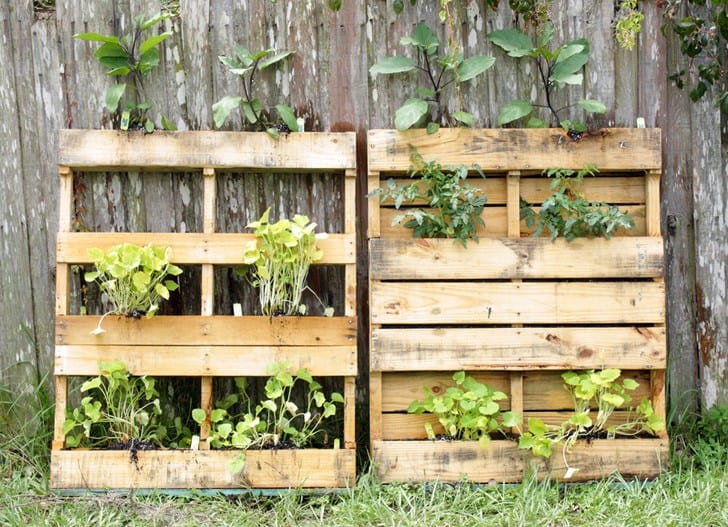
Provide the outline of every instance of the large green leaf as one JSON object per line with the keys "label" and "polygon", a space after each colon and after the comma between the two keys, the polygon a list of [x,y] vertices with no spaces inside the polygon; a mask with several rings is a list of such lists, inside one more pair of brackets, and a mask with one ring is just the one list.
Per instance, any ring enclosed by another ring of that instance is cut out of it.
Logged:
{"label": "large green leaf", "polygon": [[298,126],[297,119],[293,110],[289,106],[280,104],[275,106],[275,110],[276,109],[280,117],[287,126],[293,133],[299,131]]}
{"label": "large green leaf", "polygon": [[156,46],[165,40],[173,34],[168,31],[151,37],[144,41],[140,46],[139,50],[141,55],[143,55],[150,49]]}
{"label": "large green leaf", "polygon": [[405,56],[394,56],[390,57],[386,57],[376,63],[370,67],[369,71],[372,76],[376,76],[378,74],[392,74],[406,72],[415,69],[415,65],[411,59]]}
{"label": "large green leaf", "polygon": [[130,65],[128,52],[121,46],[117,43],[104,43],[96,50],[95,55],[101,64],[109,69],[113,69]]}
{"label": "large green leaf", "polygon": [[430,27],[423,23],[421,23],[416,26],[412,35],[403,37],[399,40],[402,45],[413,45],[423,50],[429,55],[434,54],[439,46],[439,42],[435,34]]}
{"label": "large green leaf", "polygon": [[224,122],[230,113],[239,106],[242,99],[240,96],[226,96],[212,106],[215,126],[219,128]]}
{"label": "large green leaf", "polygon": [[294,53],[294,51],[287,50],[282,52],[275,54],[263,60],[258,63],[258,69],[262,70],[285,59],[285,58]]}
{"label": "large green leaf", "polygon": [[602,114],[606,112],[606,106],[599,101],[594,100],[590,100],[584,99],[586,100],[581,100],[577,103],[586,111],[592,113],[597,113]]}
{"label": "large green leaf", "polygon": [[160,54],[157,48],[150,49],[140,57],[138,67],[140,73],[144,75],[148,73],[154,68],[159,65],[160,59]]}
{"label": "large green leaf", "polygon": [[86,33],[78,33],[73,35],[73,38],[86,41],[92,41],[110,43],[118,43],[119,41],[118,37],[91,32]]}
{"label": "large green leaf", "polygon": [[467,81],[479,75],[492,67],[495,62],[493,57],[482,55],[477,55],[464,60],[458,67],[458,72],[461,83]]}
{"label": "large green leaf", "polygon": [[494,44],[502,48],[510,57],[520,57],[527,56],[533,52],[534,48],[532,41],[528,36],[513,28],[498,30],[488,33],[487,38]]}
{"label": "large green leaf", "polygon": [[474,124],[474,117],[471,113],[462,111],[457,112],[453,113],[453,118],[464,125],[471,128]]}
{"label": "large green leaf", "polygon": [[110,112],[115,112],[118,108],[119,102],[125,91],[126,87],[126,83],[121,83],[110,87],[106,93],[105,100],[105,104],[107,108]]}
{"label": "large green leaf", "polygon": [[588,62],[588,47],[578,52],[572,54],[563,60],[559,61],[561,53],[551,72],[549,79],[554,82],[564,84],[580,84],[582,75],[576,73]]}
{"label": "large green leaf", "polygon": [[530,114],[533,110],[532,106],[528,101],[520,100],[515,100],[508,103],[502,107],[499,113],[497,121],[498,127],[526,116]]}
{"label": "large green leaf", "polygon": [[408,100],[396,111],[395,118],[395,127],[400,131],[408,129],[422,122],[427,115],[429,110],[427,102],[421,99],[413,98]]}

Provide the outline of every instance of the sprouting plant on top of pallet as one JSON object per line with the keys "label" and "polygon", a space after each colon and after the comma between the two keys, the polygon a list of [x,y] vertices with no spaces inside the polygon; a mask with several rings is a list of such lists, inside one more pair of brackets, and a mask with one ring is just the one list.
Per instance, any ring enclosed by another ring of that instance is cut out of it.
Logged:
{"label": "sprouting plant on top of pallet", "polygon": [[[426,398],[422,401],[413,401],[408,408],[408,412],[416,414],[433,413],[445,430],[446,437],[456,440],[477,440],[483,449],[489,445],[492,434],[498,433],[505,435],[504,427],[516,427],[521,421],[521,417],[518,413],[510,411],[501,412],[499,401],[507,399],[506,393],[495,390],[467,375],[463,370],[455,373],[452,377],[456,384],[448,388],[441,394],[435,394],[428,387],[424,388]],[[436,439],[436,435],[430,422],[425,424],[427,437],[432,440]]]}
{"label": "sprouting plant on top of pallet", "polygon": [[226,96],[213,105],[213,115],[216,127],[221,127],[232,111],[238,107],[242,109],[243,122],[254,129],[267,132],[274,137],[278,137],[280,132],[299,131],[297,119],[292,108],[286,105],[280,104],[276,105],[275,109],[278,115],[278,120],[272,119],[269,112],[255,95],[255,81],[260,72],[272,66],[280,64],[295,51],[288,50],[277,53],[272,49],[256,52],[252,52],[240,45],[236,45],[232,56],[220,56],[219,60],[232,73],[239,76],[242,82],[242,96]]}
{"label": "sprouting plant on top of pallet", "polygon": [[[325,238],[326,233],[314,233],[316,223],[312,223],[307,216],[296,214],[292,220],[284,218],[275,223],[269,223],[270,209],[266,209],[260,219],[246,226],[255,230],[256,240],[249,241],[245,249],[243,260],[252,276],[251,282],[259,291],[259,297],[262,313],[267,316],[305,314],[308,308],[302,301],[302,294],[307,290],[323,305],[320,299],[306,284],[310,265],[323,257],[323,251],[316,246],[317,240]],[[324,307],[324,316],[333,316],[333,308]]]}
{"label": "sprouting plant on top of pallet", "polygon": [[521,199],[520,216],[529,228],[536,226],[532,236],[540,236],[546,228],[552,240],[563,236],[568,242],[578,237],[598,237],[611,238],[620,229],[630,229],[634,227],[634,220],[629,213],[621,211],[618,207],[601,202],[591,202],[586,199],[581,189],[585,175],[593,176],[599,170],[590,165],[578,171],[556,168],[546,169],[543,174],[552,179],[550,186],[551,194],[542,204],[539,212],[535,211],[531,204]]}
{"label": "sprouting plant on top of pallet", "polygon": [[133,244],[125,243],[111,247],[107,252],[97,248],[88,249],[88,254],[95,266],[95,270],[86,272],[84,276],[85,281],[97,283],[101,292],[112,305],[112,309],[102,315],[93,334],[99,334],[104,332],[101,325],[105,317],[110,314],[138,317],[145,313],[147,318],[153,317],[158,310],[160,301],[169,299],[171,291],[178,289],[178,283],[166,277],[180,275],[182,270],[170,262],[171,252],[170,247],[156,247],[149,244],[143,247]]}
{"label": "sprouting plant on top of pallet", "polygon": [[[428,210],[420,207],[407,209],[393,218],[392,225],[399,224],[406,219],[404,226],[412,230],[415,238],[451,238],[465,246],[469,239],[478,241],[477,228],[485,223],[481,216],[488,198],[480,188],[471,186],[466,182],[469,171],[465,165],[452,168],[445,168],[435,160],[427,161],[413,148],[411,155],[410,177],[418,179],[407,185],[399,185],[392,179],[387,180],[387,187],[374,190],[368,197],[379,196],[381,203],[391,199],[398,210],[404,205],[425,202]],[[481,177],[485,177],[476,165],[472,167]]]}
{"label": "sprouting plant on top of pallet", "polygon": [[435,34],[425,23],[419,23],[411,36],[402,37],[400,44],[406,46],[412,46],[416,55],[416,61],[404,55],[397,55],[383,58],[370,68],[370,73],[374,78],[378,74],[398,74],[419,71],[427,80],[428,88],[417,88],[417,96],[407,99],[395,113],[395,125],[398,130],[420,127],[426,124],[428,133],[434,133],[442,123],[449,125],[458,123],[471,127],[474,123],[473,115],[461,109],[449,116],[443,106],[442,96],[446,88],[472,80],[490,68],[496,62],[493,57],[477,55],[464,59],[458,49],[439,55],[440,43]]}
{"label": "sprouting plant on top of pallet", "polygon": [[[534,116],[534,108],[544,108],[550,113],[553,124],[562,127],[573,140],[579,140],[587,129],[582,121],[562,119],[560,113],[573,105],[556,107],[555,90],[568,85],[581,85],[583,81],[582,69],[588,61],[589,43],[585,38],[576,39],[553,50],[549,48],[554,32],[553,25],[549,22],[538,26],[535,46],[529,36],[514,28],[493,31],[488,34],[488,38],[491,42],[504,50],[509,56],[519,59],[526,57],[535,59],[539,80],[545,96],[546,105],[539,105],[530,100],[517,99],[508,103],[500,110],[497,122],[499,126],[527,118],[526,127],[542,128],[547,126],[547,121]],[[603,103],[589,99],[581,99],[577,104],[587,113],[603,113],[607,110]]]}
{"label": "sprouting plant on top of pallet", "polygon": [[[144,32],[154,27],[171,15],[160,12],[147,19],[143,14],[132,19],[131,31],[121,37],[90,32],[74,34],[74,38],[82,40],[102,43],[95,54],[100,63],[107,68],[107,75],[125,78],[125,82],[116,83],[107,90],[105,97],[105,105],[121,130],[142,128],[149,133],[154,132],[155,124],[148,115],[152,102],[146,97],[144,79],[160,64],[160,53],[157,46],[173,34],[169,30],[143,39]],[[165,130],[176,130],[174,124],[163,115],[160,122]]]}
{"label": "sprouting plant on top of pallet", "polygon": [[[293,375],[288,363],[273,363],[267,369],[270,376],[266,382],[264,390],[265,398],[254,405],[247,392],[248,383],[246,378],[235,378],[238,391],[217,402],[210,415],[211,430],[209,441],[212,448],[232,448],[244,450],[231,466],[232,473],[240,472],[244,467],[246,459],[244,451],[253,448],[299,448],[328,443],[329,420],[337,414],[337,404],[344,404],[343,396],[337,392],[332,392],[327,396],[318,382],[313,378],[308,370],[302,367]],[[192,418],[201,425],[207,416],[203,409],[193,409]],[[298,386],[303,387],[303,395],[298,395]],[[234,412],[234,407],[243,408],[239,413]],[[296,404],[296,400],[302,401],[301,405]]]}
{"label": "sprouting plant on top of pallet", "polygon": [[605,434],[610,438],[617,436],[632,436],[644,433],[654,435],[657,431],[664,430],[665,424],[661,417],[655,413],[651,403],[647,398],[643,398],[638,407],[629,408],[625,419],[621,422],[609,423],[614,411],[631,402],[631,396],[626,392],[635,390],[639,385],[634,379],[626,378],[620,382],[621,370],[614,368],[601,370],[569,371],[563,373],[564,387],[571,395],[574,411],[568,420],[559,425],[549,425],[537,418],[528,418],[528,431],[523,432],[519,440],[519,448],[531,450],[534,455],[549,458],[555,446],[561,446],[567,471],[566,478],[570,477],[576,469],[569,467],[567,459],[568,452],[578,439],[599,437]]}
{"label": "sprouting plant on top of pallet", "polygon": [[154,378],[146,376],[131,376],[121,361],[111,361],[99,363],[99,375],[85,381],[81,387],[81,392],[87,394],[80,400],[80,406],[67,411],[66,419],[61,427],[68,448],[100,446],[113,447],[122,446],[131,450],[141,450],[153,445],[160,445],[166,436],[166,430],[160,425],[159,418],[162,412]]}

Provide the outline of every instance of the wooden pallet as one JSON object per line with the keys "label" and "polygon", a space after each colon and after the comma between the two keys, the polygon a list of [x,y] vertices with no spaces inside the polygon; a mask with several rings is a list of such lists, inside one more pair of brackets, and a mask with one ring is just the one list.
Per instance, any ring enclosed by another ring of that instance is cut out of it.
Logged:
{"label": "wooden pallet", "polygon": [[[61,130],[60,135],[60,227],[57,242],[56,345],[55,357],[56,409],[51,465],[52,489],[227,489],[316,487],[347,487],[355,482],[355,382],[357,366],[355,188],[356,162],[355,133],[292,133],[275,140],[263,133],[201,132],[156,132],[150,135],[109,131]],[[200,377],[202,407],[211,410],[213,378],[225,376],[265,376],[267,365],[280,361],[290,362],[294,368],[305,367],[314,375],[344,378],[344,419],[342,448],[326,450],[313,449],[249,452],[244,472],[232,475],[228,467],[237,452],[208,450],[209,422],[200,427],[200,450],[171,450],[139,452],[137,462],[130,461],[129,452],[66,449],[61,429],[68,404],[68,377],[97,375],[100,360],[121,360],[134,375]],[[216,176],[221,170],[245,173],[327,172],[344,177],[344,229],[319,242],[325,257],[315,264],[345,266],[344,314],[332,317],[213,316],[214,265],[239,266],[242,262],[242,247],[255,237],[249,233],[220,233],[215,230]],[[70,313],[70,265],[89,263],[88,247],[106,248],[123,242],[170,246],[174,264],[201,266],[201,314],[197,316],[158,316],[148,320],[109,316],[104,321],[105,334],[90,335],[100,318]],[[72,232],[73,172],[132,171],[198,172],[204,183],[203,233],[144,233]]]}
{"label": "wooden pallet", "polygon": [[[425,441],[424,422],[429,421],[437,432],[442,430],[434,416],[406,414],[411,401],[423,398],[424,386],[436,393],[452,385],[452,373],[463,369],[486,384],[509,395],[501,407],[557,425],[565,420],[572,403],[559,375],[566,370],[618,368],[641,384],[633,398],[649,397],[658,413],[665,415],[666,340],[662,242],[659,223],[660,131],[652,129],[606,129],[574,143],[559,130],[490,130],[442,129],[431,136],[422,131],[372,130],[368,134],[369,191],[377,189],[390,177],[405,183],[413,145],[426,161],[436,160],[444,166],[478,165],[487,177],[470,176],[468,182],[485,190],[488,197],[479,243],[470,241],[465,248],[446,239],[413,239],[410,230],[391,222],[397,212],[391,203],[369,200],[371,443],[374,463],[383,481],[422,480],[518,481],[535,462],[541,476],[563,477],[557,454],[548,463],[517,449],[512,441],[497,441],[485,451],[472,444]],[[601,171],[583,182],[587,199],[615,204],[633,213],[637,227],[610,240],[580,239],[570,242],[533,237],[520,218],[519,198],[538,204],[548,195],[549,180],[539,174],[546,168],[580,169],[591,163]],[[665,464],[667,449],[666,434],[656,438],[601,440],[577,447],[569,457],[580,470],[572,480],[598,478],[614,470],[643,477],[655,476]],[[624,420],[624,414],[616,411],[614,421]]]}

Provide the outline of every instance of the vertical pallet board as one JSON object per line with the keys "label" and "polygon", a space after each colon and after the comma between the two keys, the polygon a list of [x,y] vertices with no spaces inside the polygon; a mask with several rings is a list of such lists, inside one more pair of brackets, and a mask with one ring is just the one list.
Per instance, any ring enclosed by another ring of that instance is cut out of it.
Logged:
{"label": "vertical pallet board", "polygon": [[[217,489],[345,487],[355,482],[355,403],[354,384],[357,372],[355,185],[356,164],[355,133],[291,133],[276,140],[264,133],[226,132],[158,132],[148,135],[110,131],[61,130],[59,170],[61,181],[60,227],[57,239],[57,275],[55,357],[56,405],[50,485],[57,491],[113,489]],[[248,451],[244,471],[232,475],[229,467],[237,452],[208,449],[209,422],[200,427],[200,450],[140,451],[132,463],[128,451],[66,449],[62,431],[70,377],[98,375],[98,361],[121,360],[133,375],[197,377],[201,379],[201,405],[208,410],[212,407],[212,382],[215,377],[266,376],[270,363],[285,361],[295,369],[306,367],[314,376],[344,378],[343,437],[339,448],[259,451]],[[213,311],[214,289],[214,266],[239,266],[246,243],[255,239],[253,234],[216,232],[216,173],[221,170],[245,173],[330,173],[344,178],[344,228],[317,243],[325,255],[316,265],[345,266],[344,312],[331,317],[310,316],[282,317],[215,315]],[[71,265],[91,263],[86,251],[93,246],[104,250],[124,242],[170,246],[174,264],[202,267],[200,316],[157,316],[149,320],[107,316],[103,335],[90,334],[100,317],[70,313],[68,272]],[[87,173],[136,170],[155,172],[198,172],[203,181],[203,231],[198,233],[110,232],[71,232],[73,170]]]}
{"label": "vertical pallet board", "polygon": [[[462,370],[509,396],[500,407],[556,425],[565,420],[572,403],[559,374],[569,370],[617,368],[640,384],[632,398],[649,397],[658,413],[665,415],[664,380],[666,366],[665,295],[663,280],[663,246],[659,228],[660,129],[605,129],[574,143],[559,130],[496,130],[442,129],[433,135],[422,131],[371,130],[368,136],[368,187],[371,192],[391,178],[408,183],[411,146],[427,161],[436,160],[444,166],[477,165],[486,177],[470,176],[468,183],[483,189],[488,197],[478,242],[469,241],[466,248],[447,239],[414,239],[410,230],[393,224],[394,204],[369,200],[371,439],[373,461],[383,481],[429,480],[518,481],[536,466],[540,477],[564,478],[567,471],[559,454],[547,460],[534,457],[509,440],[494,440],[485,451],[469,442],[428,442],[423,424],[430,422],[437,433],[443,430],[433,415],[409,415],[406,410],[413,400],[422,399],[424,386],[437,394],[452,384],[452,372]],[[549,195],[549,180],[540,174],[546,168],[583,169],[588,163],[596,166],[600,173],[585,180],[583,189],[587,199],[615,204],[635,217],[635,228],[610,239],[578,239],[568,243],[562,239],[534,238],[520,217],[520,198],[539,204]],[[596,479],[615,471],[641,477],[654,477],[666,463],[668,440],[664,433],[655,438],[598,440],[576,446],[569,455],[570,465],[579,469],[570,481]],[[619,410],[612,416],[616,423],[626,417]]]}

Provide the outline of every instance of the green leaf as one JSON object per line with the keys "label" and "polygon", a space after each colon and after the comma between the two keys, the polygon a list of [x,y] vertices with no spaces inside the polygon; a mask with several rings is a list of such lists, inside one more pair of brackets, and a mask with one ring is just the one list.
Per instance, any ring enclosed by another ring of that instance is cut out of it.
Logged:
{"label": "green leaf", "polygon": [[572,55],[563,61],[558,63],[553,68],[549,80],[561,84],[581,84],[583,76],[577,73],[588,62],[588,51]]}
{"label": "green leaf", "polygon": [[458,73],[460,82],[468,81],[484,72],[493,66],[495,62],[495,58],[483,55],[478,55],[465,59],[458,67]]}
{"label": "green leaf", "polygon": [[403,0],[393,0],[393,9],[396,14],[400,14],[403,10],[404,5]]}
{"label": "green leaf", "polygon": [[412,35],[403,37],[399,40],[402,45],[413,45],[430,55],[434,54],[439,46],[439,42],[436,35],[428,25],[424,23],[420,23],[416,26]]}
{"label": "green leaf", "polygon": [[152,48],[142,54],[139,60],[138,67],[139,72],[143,75],[147,74],[153,69],[159,65],[160,59],[160,54],[158,49]]}
{"label": "green leaf", "polygon": [[393,56],[391,57],[385,57],[370,67],[369,72],[374,78],[378,74],[392,74],[413,71],[415,66],[411,59],[405,56]]}
{"label": "green leaf", "polygon": [[328,5],[329,9],[335,12],[339,11],[342,5],[342,0],[328,0]]}
{"label": "green leaf", "polygon": [[258,69],[262,70],[279,62],[283,60],[290,55],[296,52],[289,50],[287,50],[273,55],[263,60],[258,63]]}
{"label": "green leaf", "polygon": [[140,46],[139,51],[142,56],[149,50],[153,48],[171,36],[173,33],[168,31],[151,37],[145,40]]}
{"label": "green leaf", "polygon": [[160,22],[165,19],[169,18],[169,15],[162,13],[163,12],[158,12],[147,20],[140,23],[139,27],[141,30],[145,30],[154,25]]}
{"label": "green leaf", "polygon": [[161,123],[164,130],[169,131],[176,131],[177,129],[176,125],[169,119],[165,116],[161,116]]}
{"label": "green leaf", "polygon": [[215,125],[216,127],[220,128],[231,112],[241,104],[242,97],[238,96],[226,96],[212,106]]}
{"label": "green leaf", "polygon": [[395,126],[398,131],[406,130],[419,124],[425,119],[429,112],[429,107],[426,101],[415,98],[410,98],[396,111],[395,118]]}
{"label": "green leaf", "polygon": [[427,124],[426,130],[427,134],[431,134],[430,135],[435,133],[440,129],[440,125],[437,123],[431,122]]}
{"label": "green leaf", "polygon": [[293,132],[299,131],[298,126],[297,119],[293,110],[293,109],[286,105],[279,104],[279,105],[274,106],[280,117],[289,129]]}
{"label": "green leaf", "polygon": [[471,127],[474,125],[474,116],[468,112],[461,111],[453,113],[453,117],[454,119],[466,126]]}
{"label": "green leaf", "polygon": [[526,56],[532,53],[534,49],[533,43],[528,36],[513,28],[509,28],[488,33],[487,38],[494,44],[506,51],[509,56],[514,57],[521,57]]}
{"label": "green leaf", "polygon": [[533,108],[529,102],[522,100],[514,100],[502,107],[499,113],[497,121],[498,127],[526,116],[532,112]]}
{"label": "green leaf", "polygon": [[521,416],[516,412],[510,411],[506,411],[501,414],[503,426],[508,427],[514,427],[518,425],[522,420]]}
{"label": "green leaf", "polygon": [[121,83],[110,87],[106,93],[105,100],[105,104],[107,108],[110,112],[116,112],[118,108],[120,100],[124,93],[126,89],[126,83]]}
{"label": "green leaf", "polygon": [[602,103],[598,101],[594,100],[590,100],[584,99],[586,100],[581,100],[577,103],[586,111],[592,113],[597,113],[602,114],[606,112],[606,106]]}
{"label": "green leaf", "polygon": [[108,43],[119,43],[118,37],[110,35],[104,35],[99,33],[91,32],[85,33],[77,33],[73,35],[73,38],[80,40],[89,41],[103,42]]}

